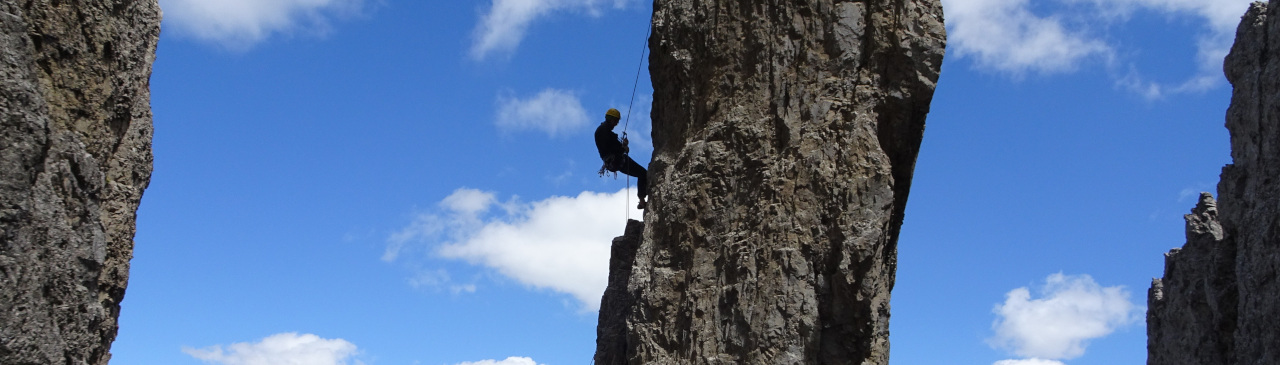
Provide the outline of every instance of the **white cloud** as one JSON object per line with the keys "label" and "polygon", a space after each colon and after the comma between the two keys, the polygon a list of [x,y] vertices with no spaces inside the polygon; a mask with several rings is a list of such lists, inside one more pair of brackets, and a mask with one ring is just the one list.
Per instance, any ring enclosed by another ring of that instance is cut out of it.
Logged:
{"label": "white cloud", "polygon": [[[496,197],[493,193],[467,188],[458,188],[437,205],[446,210],[446,215],[442,216],[435,214],[418,214],[412,223],[399,231],[392,234],[388,239],[388,245],[381,259],[387,262],[395,261],[399,256],[406,245],[415,240],[436,236],[447,231],[454,232],[465,232],[478,228],[481,222],[478,216],[489,211],[491,206],[497,204]],[[499,205],[509,210],[513,208],[514,201]],[[420,280],[425,283],[430,280]]]}
{"label": "white cloud", "polygon": [[[490,268],[525,285],[570,294],[590,310],[598,309],[600,297],[607,284],[611,240],[624,232],[627,213],[636,220],[642,217],[643,212],[634,208],[636,190],[632,188],[612,193],[583,192],[575,197],[558,196],[531,203],[520,203],[515,198],[500,204],[490,193],[469,189],[459,189],[441,202],[445,212],[420,214],[414,222],[388,239],[388,252],[402,250],[406,244],[417,242],[440,243],[433,252],[443,258],[461,260]],[[433,273],[417,279],[426,284],[437,284],[447,280],[447,275]],[[489,212],[492,205],[502,205],[503,214],[468,215],[471,212]],[[448,203],[457,201],[482,202],[485,206]]]}
{"label": "white cloud", "polygon": [[494,0],[488,13],[482,16],[474,32],[474,39],[471,50],[471,57],[476,60],[482,60],[493,52],[513,53],[522,40],[529,25],[536,19],[558,11],[573,10],[584,11],[592,16],[600,16],[601,3],[612,2],[614,8],[623,8],[630,0]]}
{"label": "white cloud", "polygon": [[1070,3],[1090,3],[1104,11],[1103,15],[1112,16],[1127,17],[1133,12],[1144,8],[1162,11],[1169,13],[1190,13],[1203,18],[1207,23],[1207,28],[1216,33],[1229,33],[1233,34],[1248,5],[1255,0],[1064,0]]}
{"label": "white cloud", "polygon": [[323,33],[329,29],[329,18],[336,16],[346,16],[357,13],[363,5],[363,0],[161,0],[165,21],[183,35],[218,44],[233,50],[244,50],[265,39],[273,33],[290,33],[298,31],[310,33]]}
{"label": "white cloud", "polygon": [[1021,359],[1001,360],[994,363],[993,365],[1066,365],[1060,361],[1039,359],[1034,358],[1032,359]]}
{"label": "white cloud", "polygon": [[475,362],[463,362],[456,365],[538,365],[535,361],[528,357],[514,357],[514,356],[500,361],[496,360],[483,360]]}
{"label": "white cloud", "polygon": [[1121,84],[1153,98],[1161,97],[1166,94],[1202,91],[1216,86],[1222,79],[1222,70],[1223,60],[1230,50],[1237,27],[1251,0],[1066,0],[1077,3],[1084,2],[1091,3],[1109,16],[1126,19],[1135,11],[1146,9],[1163,12],[1172,15],[1189,15],[1204,21],[1205,32],[1200,35],[1196,42],[1197,52],[1196,60],[1199,67],[1198,73],[1175,85],[1166,85],[1133,78],[1122,80]]}
{"label": "white cloud", "polygon": [[487,211],[490,206],[497,201],[494,194],[472,189],[457,189],[454,193],[442,200],[440,205],[454,212],[464,216],[473,217],[478,214]]}
{"label": "white cloud", "polygon": [[528,99],[521,99],[500,96],[498,102],[499,106],[496,123],[499,128],[507,131],[532,129],[541,130],[553,137],[582,127],[589,123],[587,114],[580,101],[572,92],[548,88]]}
{"label": "white cloud", "polygon": [[1029,71],[1049,73],[1072,70],[1084,57],[1109,54],[1110,50],[1108,46],[1083,34],[1066,30],[1060,20],[1052,17],[1038,17],[1029,10],[1029,0],[943,0],[949,26],[949,39],[956,48],[957,55],[976,57],[979,66],[1018,75]]}
{"label": "white cloud", "polygon": [[324,339],[312,334],[281,333],[267,337],[256,343],[234,343],[225,347],[217,345],[201,349],[183,347],[182,352],[207,363],[226,365],[335,365],[362,364],[362,362],[352,359],[358,352],[356,345],[341,339]]}
{"label": "white cloud", "polygon": [[992,345],[1010,350],[1015,354],[1024,357],[1040,359],[1069,359],[1082,356],[1089,340],[1106,336],[1118,328],[1135,322],[1142,310],[1129,301],[1129,292],[1120,286],[1102,288],[1089,275],[1069,276],[1058,273],[1049,276],[1040,291],[1041,297],[1032,300],[1029,289],[1025,287],[1015,289],[1007,293],[1005,302],[995,307],[993,311],[998,317],[992,326],[997,335],[989,340]]}
{"label": "white cloud", "polygon": [[[1135,11],[1157,11],[1173,16],[1189,16],[1204,22],[1204,31],[1196,41],[1198,71],[1181,82],[1165,84],[1148,81],[1135,71],[1127,71],[1117,78],[1118,85],[1150,98],[1158,98],[1168,94],[1201,91],[1220,85],[1222,61],[1230,48],[1236,27],[1251,0],[1057,0],[1058,5],[1052,14],[1035,15],[1029,0],[944,0],[950,39],[958,56],[975,58],[979,67],[1020,76],[1026,72],[1049,73],[1071,71],[1091,57],[1099,57],[1112,63],[1115,54],[1128,53],[1103,41],[1101,34],[1109,23],[1127,21]],[[1068,24],[1064,19],[1085,19]]]}

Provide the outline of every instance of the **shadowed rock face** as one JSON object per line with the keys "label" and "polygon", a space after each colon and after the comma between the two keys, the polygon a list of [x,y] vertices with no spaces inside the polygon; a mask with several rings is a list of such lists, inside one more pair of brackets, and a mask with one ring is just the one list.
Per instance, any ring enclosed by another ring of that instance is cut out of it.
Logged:
{"label": "shadowed rock face", "polygon": [[152,171],[151,141],[152,131],[148,84],[159,30],[160,10],[155,0],[58,1],[0,0],[0,115],[0,364],[106,364],[110,358],[109,349],[117,331],[117,318],[127,282],[135,229],[135,213]]}
{"label": "shadowed rock face", "polygon": [[610,270],[607,289],[602,298],[598,319],[597,355],[593,362],[597,364],[612,364],[625,363],[626,345],[626,320],[634,301],[634,296],[627,292],[629,279],[634,262],[636,252],[642,238],[644,222],[629,220],[624,235],[614,238],[611,247]]}
{"label": "shadowed rock face", "polygon": [[942,10],[937,0],[809,1],[755,0],[657,0],[654,7],[650,68],[654,88],[653,121],[652,198],[625,292],[611,287],[605,296],[628,295],[635,302],[625,311],[626,325],[614,338],[625,338],[625,344],[597,348],[596,363],[721,364],[887,364],[889,303],[896,267],[896,244],[915,162],[945,46]]}
{"label": "shadowed rock face", "polygon": [[1219,209],[1211,194],[1202,193],[1199,202],[1190,215],[1185,215],[1187,243],[1180,249],[1174,249],[1167,255],[1164,279],[1155,279],[1149,293],[1148,322],[1149,364],[1235,364],[1231,360],[1237,308],[1237,293],[1235,274],[1236,246],[1225,238],[1225,233],[1218,219]]}
{"label": "shadowed rock face", "polygon": [[1225,62],[1226,76],[1235,88],[1225,127],[1230,131],[1233,163],[1224,167],[1218,187],[1219,198],[1216,202],[1206,193],[1187,219],[1188,241],[1184,247],[1167,253],[1164,278],[1155,280],[1149,293],[1148,334],[1149,364],[1280,364],[1280,280],[1280,184],[1280,11],[1279,7],[1258,2],[1252,5],[1239,26],[1235,45]]}

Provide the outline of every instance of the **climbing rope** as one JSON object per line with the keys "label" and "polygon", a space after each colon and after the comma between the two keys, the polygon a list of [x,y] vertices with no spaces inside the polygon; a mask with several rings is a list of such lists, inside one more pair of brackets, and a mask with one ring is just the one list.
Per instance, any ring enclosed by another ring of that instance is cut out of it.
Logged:
{"label": "climbing rope", "polygon": [[651,33],[652,21],[651,21],[646,32],[645,41],[642,46],[642,50],[637,68],[633,85],[633,92],[629,103],[627,116],[626,117],[626,123],[624,126],[623,137],[626,138],[626,131],[629,125],[629,119],[634,102],[635,96],[638,86],[639,77],[644,64],[644,58],[647,52],[648,42]]}
{"label": "climbing rope", "polygon": [[[652,18],[647,28],[637,70],[635,76],[635,80],[633,84],[633,91],[630,99],[622,136],[625,142],[628,138],[627,131],[629,127],[629,121],[633,106],[639,80],[640,74],[644,64],[644,59],[648,46],[648,40],[651,34],[652,26]],[[630,176],[626,175],[626,198],[626,202],[624,206],[626,217],[630,221],[629,188],[630,190]],[[629,156],[629,152],[625,154]]]}

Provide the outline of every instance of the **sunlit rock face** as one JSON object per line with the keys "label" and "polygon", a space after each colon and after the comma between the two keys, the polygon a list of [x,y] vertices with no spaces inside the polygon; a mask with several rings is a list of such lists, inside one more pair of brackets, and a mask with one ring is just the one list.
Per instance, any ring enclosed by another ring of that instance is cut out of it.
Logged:
{"label": "sunlit rock face", "polygon": [[159,34],[160,10],[155,0],[58,1],[0,0],[0,239],[0,364],[107,364],[132,258],[136,211],[152,170],[149,80]]}
{"label": "sunlit rock face", "polygon": [[1251,6],[1238,29],[1236,42],[1225,62],[1226,77],[1235,88],[1225,124],[1230,133],[1233,163],[1223,168],[1216,201],[1206,193],[1187,219],[1187,244],[1166,254],[1164,278],[1154,280],[1149,296],[1148,325],[1148,364],[1280,364],[1280,275],[1280,20],[1280,9],[1258,2]]}
{"label": "sunlit rock face", "polygon": [[604,303],[631,303],[621,310],[626,323],[600,335],[623,339],[597,347],[597,364],[884,364],[888,362],[889,299],[895,276],[897,240],[927,114],[944,53],[945,37],[941,6],[937,0],[801,1],[761,0],[657,0],[655,4],[649,68],[654,88],[651,199],[625,290],[608,289]]}

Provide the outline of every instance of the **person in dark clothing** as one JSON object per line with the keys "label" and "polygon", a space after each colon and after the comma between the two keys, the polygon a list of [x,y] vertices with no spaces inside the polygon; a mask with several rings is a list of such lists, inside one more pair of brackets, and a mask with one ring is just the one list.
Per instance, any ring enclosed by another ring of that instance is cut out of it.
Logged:
{"label": "person in dark clothing", "polygon": [[600,156],[604,163],[601,171],[620,172],[637,178],[637,182],[639,201],[637,209],[645,209],[647,205],[646,200],[648,184],[647,177],[647,170],[628,156],[629,149],[627,138],[619,140],[619,136],[612,131],[617,125],[621,117],[619,110],[610,108],[606,113],[605,121],[602,122],[595,132],[595,141]]}

